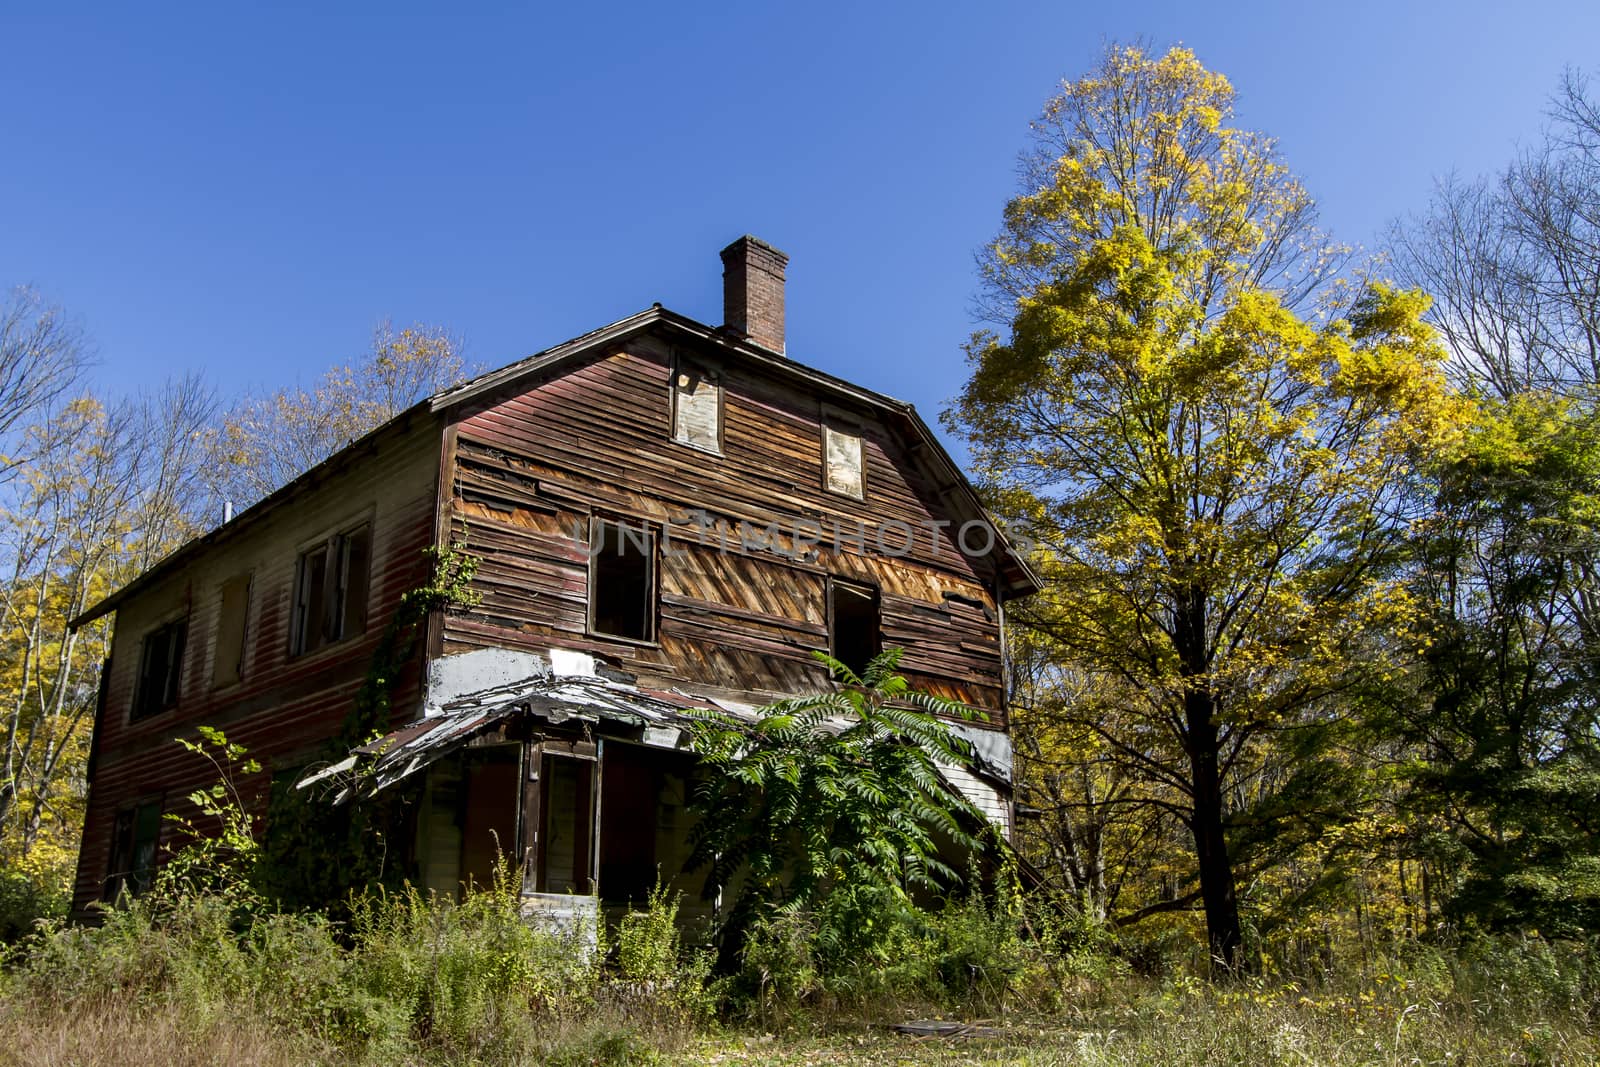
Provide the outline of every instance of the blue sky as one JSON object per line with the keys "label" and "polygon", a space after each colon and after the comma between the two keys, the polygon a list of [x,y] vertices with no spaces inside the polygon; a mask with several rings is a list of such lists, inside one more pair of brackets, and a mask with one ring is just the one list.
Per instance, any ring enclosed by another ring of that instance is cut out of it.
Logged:
{"label": "blue sky", "polygon": [[916,403],[930,418],[960,387],[974,285],[973,252],[995,232],[1029,123],[1060,80],[1088,70],[1107,41],[1185,42],[1238,88],[1238,123],[1274,134],[1339,238],[1373,246],[1388,218],[1424,207],[1435,175],[1492,171],[1535,136],[1563,66],[1600,63],[1600,4],[1589,3],[1309,4],[696,4],[413,7],[394,3],[330,17],[311,8],[138,5],[61,16],[1,5],[0,286],[31,282],[75,314],[97,347],[102,382],[117,389],[199,368],[224,392],[308,380],[363,350],[378,320],[434,322],[466,338],[470,357],[496,366],[657,302],[700,319],[720,322],[720,247],[750,231],[790,253],[789,352],[795,358]]}

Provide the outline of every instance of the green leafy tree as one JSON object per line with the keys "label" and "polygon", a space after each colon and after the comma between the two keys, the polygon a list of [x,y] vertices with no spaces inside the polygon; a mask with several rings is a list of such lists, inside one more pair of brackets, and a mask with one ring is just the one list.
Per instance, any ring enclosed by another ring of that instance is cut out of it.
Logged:
{"label": "green leafy tree", "polygon": [[941,775],[940,767],[969,767],[972,749],[938,717],[972,718],[970,709],[914,689],[897,672],[902,650],[891,648],[873,659],[859,678],[839,661],[817,654],[844,684],[835,690],[783,700],[767,706],[755,723],[723,713],[705,713],[692,728],[692,747],[704,763],[689,869],[709,869],[708,885],[733,893],[723,937],[724,962],[734,958],[751,923],[765,912],[795,913],[830,906],[867,945],[872,933],[863,926],[888,910],[911,906],[913,891],[937,891],[959,883],[959,875],[942,856],[941,847],[975,851],[984,817]]}
{"label": "green leafy tree", "polygon": [[208,762],[217,775],[212,784],[188,794],[189,810],[167,813],[165,818],[176,826],[182,839],[156,877],[152,895],[159,907],[171,909],[204,895],[226,900],[242,918],[262,908],[264,902],[255,884],[261,852],[256,836],[256,822],[241,792],[241,778],[262,773],[261,763],[249,757],[245,747],[228,740],[224,732],[211,726],[198,726],[195,739],[175,738],[182,749]]}
{"label": "green leafy tree", "polygon": [[1436,512],[1419,530],[1418,593],[1431,608],[1417,698],[1393,707],[1398,736],[1414,745],[1409,803],[1420,826],[1420,852],[1431,862],[1448,918],[1492,928],[1533,929],[1560,936],[1600,930],[1600,664],[1595,659],[1594,570],[1600,551],[1600,420],[1593,406],[1533,394],[1488,407],[1474,430],[1437,470]]}
{"label": "green leafy tree", "polygon": [[1426,213],[1394,226],[1389,238],[1400,277],[1436,295],[1429,315],[1451,350],[1450,372],[1466,393],[1485,398],[1479,419],[1459,447],[1443,452],[1429,473],[1426,522],[1418,526],[1415,590],[1430,612],[1415,688],[1390,694],[1378,728],[1411,759],[1408,842],[1427,875],[1428,894],[1453,922],[1557,932],[1594,930],[1600,918],[1600,843],[1592,814],[1600,804],[1596,666],[1600,643],[1600,578],[1597,535],[1600,432],[1596,388],[1600,383],[1600,106],[1582,74],[1569,71],[1553,97],[1544,134],[1491,178],[1444,181]]}
{"label": "green leafy tree", "polygon": [[946,419],[969,439],[993,506],[1030,528],[1047,588],[1019,620],[1053,645],[1064,662],[1118,679],[1128,706],[1098,728],[1105,743],[1156,787],[1148,797],[1182,819],[1194,842],[1196,875],[1213,959],[1230,971],[1239,963],[1242,932],[1229,827],[1256,801],[1270,741],[1331,712],[1334,700],[1362,669],[1369,633],[1405,626],[1410,604],[1389,573],[1401,537],[1391,511],[1416,451],[1441,438],[1455,416],[1438,367],[1444,354],[1420,320],[1427,298],[1341,275],[1342,252],[1316,232],[1312,201],[1265,137],[1229,126],[1234,91],[1182,48],[1158,57],[1120,46],[1048,104],[1024,170],[1024,191],[1006,206],[1004,230],[983,257],[987,311],[1004,322],[1004,335],[980,333],[968,348],[973,375]]}

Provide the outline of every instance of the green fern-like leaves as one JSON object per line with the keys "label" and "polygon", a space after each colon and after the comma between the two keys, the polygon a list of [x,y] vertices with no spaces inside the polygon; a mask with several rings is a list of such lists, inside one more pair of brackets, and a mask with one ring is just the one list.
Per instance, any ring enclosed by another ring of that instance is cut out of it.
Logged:
{"label": "green fern-like leaves", "polygon": [[977,849],[983,817],[946,779],[939,767],[971,767],[972,748],[940,718],[973,719],[978,714],[961,705],[913,689],[897,671],[903,651],[891,648],[874,658],[859,675],[830,656],[815,654],[840,683],[839,688],[774,702],[753,722],[720,712],[702,712],[692,730],[692,745],[707,769],[696,800],[701,814],[694,832],[690,868],[708,870],[707,889],[740,886],[727,921],[734,938],[762,912],[792,913],[821,907],[831,894],[869,892],[910,902],[912,891],[940,892],[960,881],[947,858]]}

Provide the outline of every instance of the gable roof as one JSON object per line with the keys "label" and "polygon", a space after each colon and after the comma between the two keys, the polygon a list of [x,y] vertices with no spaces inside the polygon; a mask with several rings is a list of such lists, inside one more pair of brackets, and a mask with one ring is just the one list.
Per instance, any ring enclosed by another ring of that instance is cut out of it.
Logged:
{"label": "gable roof", "polygon": [[[68,624],[73,630],[98,619],[216,543],[239,532],[331,471],[352,461],[360,451],[410,425],[420,414],[449,416],[462,407],[513,389],[526,378],[552,371],[620,341],[654,330],[686,341],[717,346],[745,362],[831,397],[876,410],[911,446],[914,456],[924,457],[942,500],[964,519],[991,521],[975,489],[911,404],[877,393],[797,362],[725,328],[712,327],[657,305],[435,394],[388,420],[256,503],[229,522],[183,544],[126,585],[99,601]],[[994,550],[1003,584],[1001,600],[1033,593],[1043,585],[997,525]]]}

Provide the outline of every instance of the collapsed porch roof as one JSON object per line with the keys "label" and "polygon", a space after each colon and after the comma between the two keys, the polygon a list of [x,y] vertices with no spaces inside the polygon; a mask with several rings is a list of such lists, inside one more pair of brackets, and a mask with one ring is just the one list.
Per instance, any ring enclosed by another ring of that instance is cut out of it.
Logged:
{"label": "collapsed porch roof", "polygon": [[[322,787],[335,805],[360,797],[370,797],[461,749],[494,728],[518,718],[532,717],[550,725],[607,722],[644,729],[644,742],[658,748],[680,749],[689,726],[706,714],[729,714],[754,724],[760,712],[751,705],[673,690],[656,689],[591,674],[533,673],[519,680],[478,690],[447,701],[435,712],[356,749],[347,758],[303,776],[296,788]],[[973,760],[970,770],[979,777],[1009,787],[1013,778],[1008,746],[996,746],[997,732],[950,722],[948,728],[971,743]]]}
{"label": "collapsed porch roof", "polygon": [[451,700],[434,713],[355,750],[347,758],[301,778],[296,788],[323,785],[335,805],[378,792],[466,746],[491,729],[516,718],[532,716],[552,725],[573,721],[591,723],[606,721],[644,728],[663,728],[671,732],[654,738],[658,747],[676,748],[683,728],[693,721],[695,712],[716,712],[749,715],[748,707],[669,690],[651,689],[594,676],[538,674],[513,683],[492,687]]}

